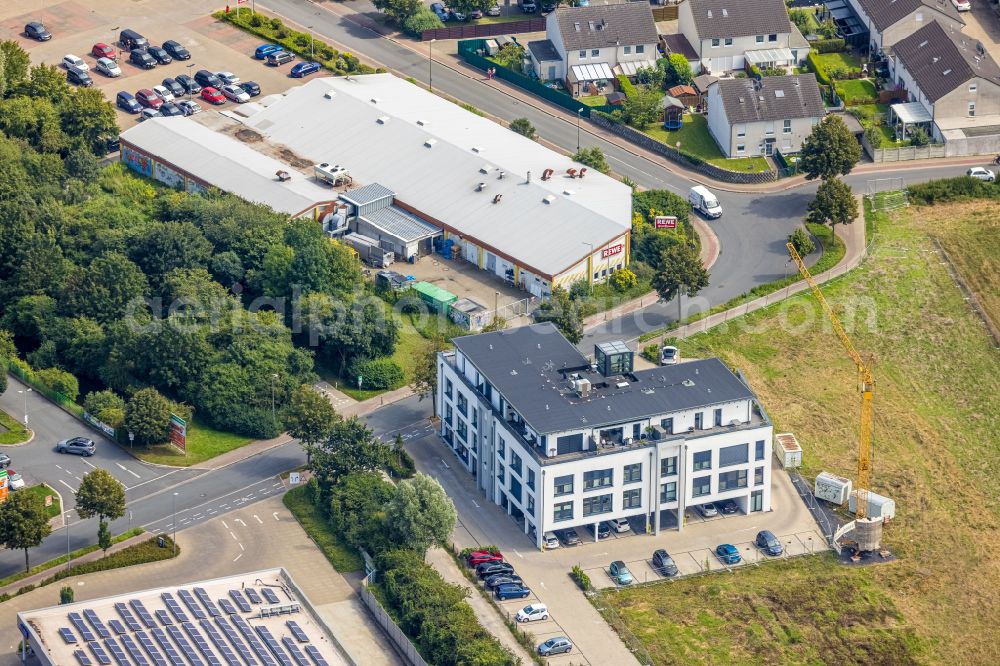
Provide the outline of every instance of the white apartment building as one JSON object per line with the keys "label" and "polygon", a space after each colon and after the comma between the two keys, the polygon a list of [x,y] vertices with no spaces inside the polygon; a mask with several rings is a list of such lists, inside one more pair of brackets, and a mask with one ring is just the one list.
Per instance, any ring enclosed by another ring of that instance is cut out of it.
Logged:
{"label": "white apartment building", "polygon": [[771,423],[748,385],[716,357],[646,370],[633,370],[633,354],[622,342],[597,345],[593,364],[548,322],[506,331],[455,338],[455,350],[439,353],[437,401],[441,437],[475,479],[484,497],[505,509],[541,549],[544,531],[595,526],[612,518],[644,517],[653,534],[664,528],[683,529],[685,509],[699,504],[732,499],[744,513],[770,510]]}

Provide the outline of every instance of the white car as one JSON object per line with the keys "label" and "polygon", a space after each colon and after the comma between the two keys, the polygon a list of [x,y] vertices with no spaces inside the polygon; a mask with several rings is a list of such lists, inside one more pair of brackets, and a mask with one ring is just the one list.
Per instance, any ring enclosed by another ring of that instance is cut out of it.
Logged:
{"label": "white car", "polygon": [[714,517],[718,515],[718,511],[713,503],[708,503],[697,506],[698,510],[703,517]]}
{"label": "white car", "polygon": [[995,173],[991,170],[981,167],[971,167],[966,173],[967,176],[988,182],[995,182]]}
{"label": "white car", "polygon": [[495,4],[486,10],[486,14],[493,17],[501,15],[501,9],[499,4]]}
{"label": "white car", "polygon": [[518,622],[526,623],[536,620],[547,620],[550,616],[546,605],[541,603],[535,603],[527,606],[518,611],[516,618]]}
{"label": "white car", "polygon": [[65,68],[69,69],[74,67],[81,70],[88,71],[90,66],[81,58],[71,54],[69,54],[64,56],[62,63]]}
{"label": "white car", "polygon": [[122,72],[117,63],[109,58],[102,57],[97,60],[95,70],[109,77],[118,77],[122,75]]}
{"label": "white car", "polygon": [[164,102],[170,102],[174,101],[175,97],[165,86],[161,85],[157,85],[152,87],[152,91]]}
{"label": "white car", "polygon": [[226,98],[233,102],[242,103],[249,102],[251,98],[249,94],[244,89],[237,85],[224,85],[221,89],[221,91]]}
{"label": "white car", "polygon": [[957,10],[961,12],[964,11],[971,11],[971,5],[970,0],[952,0],[952,3]]}
{"label": "white car", "polygon": [[12,470],[8,470],[8,488],[13,491],[19,490],[25,487],[25,483],[21,475]]}
{"label": "white car", "polygon": [[680,359],[680,353],[676,346],[664,346],[661,350],[661,360],[660,365],[670,365],[677,364]]}
{"label": "white car", "polygon": [[550,550],[552,549],[559,548],[561,544],[558,538],[555,533],[551,531],[548,531],[543,534],[543,543],[546,550]]}
{"label": "white car", "polygon": [[216,72],[216,76],[225,84],[230,85],[234,85],[240,83],[241,79],[237,76],[231,72],[225,71],[220,72]]}
{"label": "white car", "polygon": [[178,106],[182,111],[185,116],[193,115],[202,111],[202,107],[198,103],[193,100],[183,100],[177,103]]}
{"label": "white car", "polygon": [[620,533],[626,532],[630,531],[630,525],[627,519],[623,518],[619,518],[617,519],[612,519],[608,521],[609,525],[615,532]]}

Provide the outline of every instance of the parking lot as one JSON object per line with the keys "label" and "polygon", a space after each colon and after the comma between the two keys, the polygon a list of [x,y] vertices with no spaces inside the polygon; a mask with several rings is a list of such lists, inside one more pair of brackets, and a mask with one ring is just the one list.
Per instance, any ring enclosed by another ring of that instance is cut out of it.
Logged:
{"label": "parking lot", "polygon": [[529,293],[522,291],[507,283],[499,277],[477,267],[462,259],[447,260],[440,253],[422,257],[414,264],[400,264],[391,268],[408,275],[412,275],[416,280],[429,282],[454,294],[460,298],[470,298],[491,311],[495,309],[495,293],[499,292],[498,302],[502,312],[505,305],[531,297]]}

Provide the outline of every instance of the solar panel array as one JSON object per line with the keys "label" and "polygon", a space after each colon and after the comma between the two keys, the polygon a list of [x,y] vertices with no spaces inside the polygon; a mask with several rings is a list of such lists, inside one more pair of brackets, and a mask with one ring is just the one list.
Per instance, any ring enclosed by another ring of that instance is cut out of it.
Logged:
{"label": "solar panel array", "polygon": [[155,645],[149,635],[144,631],[136,631],[136,637],[139,641],[156,666],[167,666],[167,662]]}
{"label": "solar panel array", "polygon": [[69,628],[62,627],[58,631],[59,635],[63,638],[64,642],[68,644],[72,644],[77,643],[77,639]]}
{"label": "solar panel array", "polygon": [[208,616],[201,608],[191,592],[187,590],[179,590],[178,594],[190,611],[192,615],[194,615],[195,619],[203,619]]}
{"label": "solar panel array", "polygon": [[126,634],[121,637],[122,643],[137,665],[138,666],[149,666],[149,663],[140,649],[131,636]]}
{"label": "solar panel array", "polygon": [[125,603],[119,602],[115,604],[115,608],[118,613],[130,630],[135,631],[140,630],[141,626],[128,608]]}
{"label": "solar panel array", "polygon": [[130,600],[130,604],[142,622],[147,628],[151,629],[157,626],[151,615],[140,600]]}
{"label": "solar panel array", "polygon": [[208,619],[199,621],[203,629],[229,666],[241,666],[241,663],[236,654],[218,631]]}
{"label": "solar panel array", "polygon": [[313,661],[316,666],[329,666],[329,664],[322,655],[318,649],[313,645],[306,645],[305,649],[307,653]]}
{"label": "solar panel array", "polygon": [[92,662],[83,650],[76,650],[72,653],[81,666],[91,666]]}
{"label": "solar panel array", "polygon": [[237,651],[248,666],[255,666],[257,662],[248,648],[240,637],[238,633],[224,617],[215,618],[216,623],[226,636],[230,640]]}
{"label": "solar panel array", "polygon": [[114,638],[107,638],[105,641],[108,650],[120,666],[131,666],[131,664],[122,648]]}
{"label": "solar panel array", "polygon": [[88,646],[95,657],[102,666],[110,666],[111,660],[104,648],[96,641],[88,641]]}
{"label": "solar panel array", "polygon": [[169,640],[165,632],[159,627],[151,629],[151,632],[168,660],[175,666],[184,666],[184,662],[174,646]]}
{"label": "solar panel array", "polygon": [[188,622],[189,620],[185,613],[171,593],[167,592],[163,592],[161,597],[170,612],[178,622]]}
{"label": "solar panel array", "polygon": [[309,639],[305,632],[299,626],[296,621],[292,620],[286,621],[286,625],[289,629],[297,641],[304,643],[309,641]]}
{"label": "solar panel array", "polygon": [[88,622],[90,623],[101,638],[107,638],[111,636],[110,632],[94,611],[91,609],[85,609],[83,612]]}
{"label": "solar panel array", "polygon": [[111,628],[117,635],[124,635],[128,632],[122,623],[116,619],[111,619],[107,623]]}
{"label": "solar panel array", "polygon": [[267,627],[259,625],[254,628],[263,640],[272,653],[283,666],[294,666],[291,660],[281,646],[275,639]]}
{"label": "solar panel array", "polygon": [[264,597],[269,603],[274,604],[279,604],[280,602],[279,598],[273,590],[267,587],[263,587],[261,591]]}
{"label": "solar panel array", "polygon": [[301,651],[298,646],[292,638],[286,636],[282,638],[282,643],[283,643],[295,662],[300,666],[310,666],[310,662]]}
{"label": "solar panel array", "polygon": [[237,615],[232,617],[232,621],[243,636],[243,637],[257,655],[261,663],[265,666],[277,666],[277,664],[271,656],[266,647],[261,643],[248,623],[242,617]]}
{"label": "solar panel array", "polygon": [[82,639],[86,642],[94,641],[96,637],[90,629],[84,622],[79,613],[73,612],[69,612],[68,617],[71,622],[76,628]]}
{"label": "solar panel array", "polygon": [[254,604],[261,604],[262,600],[254,588],[245,588],[245,593],[250,602]]}
{"label": "solar panel array", "polygon": [[216,617],[222,615],[204,588],[196,587],[194,589],[194,593],[201,602],[208,614],[213,617]]}
{"label": "solar panel array", "polygon": [[156,617],[160,620],[160,623],[164,626],[172,625],[173,621],[169,615],[166,611],[158,608],[155,612]]}
{"label": "solar panel array", "polygon": [[183,634],[179,626],[173,625],[167,628],[167,631],[174,640],[179,648],[180,653],[189,660],[192,666],[205,666],[200,657],[196,654],[194,649]]}

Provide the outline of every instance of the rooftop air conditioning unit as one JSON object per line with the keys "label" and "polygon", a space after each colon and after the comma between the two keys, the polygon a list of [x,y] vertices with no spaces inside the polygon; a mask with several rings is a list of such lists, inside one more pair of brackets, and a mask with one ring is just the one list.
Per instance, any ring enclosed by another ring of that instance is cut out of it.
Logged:
{"label": "rooftop air conditioning unit", "polygon": [[321,163],[314,166],[314,175],[317,179],[328,183],[335,186],[350,180],[350,175],[347,169],[340,165],[332,165],[328,163]]}
{"label": "rooftop air conditioning unit", "polygon": [[589,379],[580,379],[576,381],[576,386],[577,392],[580,397],[588,397],[592,389],[592,385]]}
{"label": "rooftop air conditioning unit", "polygon": [[628,382],[623,381],[621,382],[616,383],[616,387],[622,389],[620,388],[625,388],[629,386]]}

